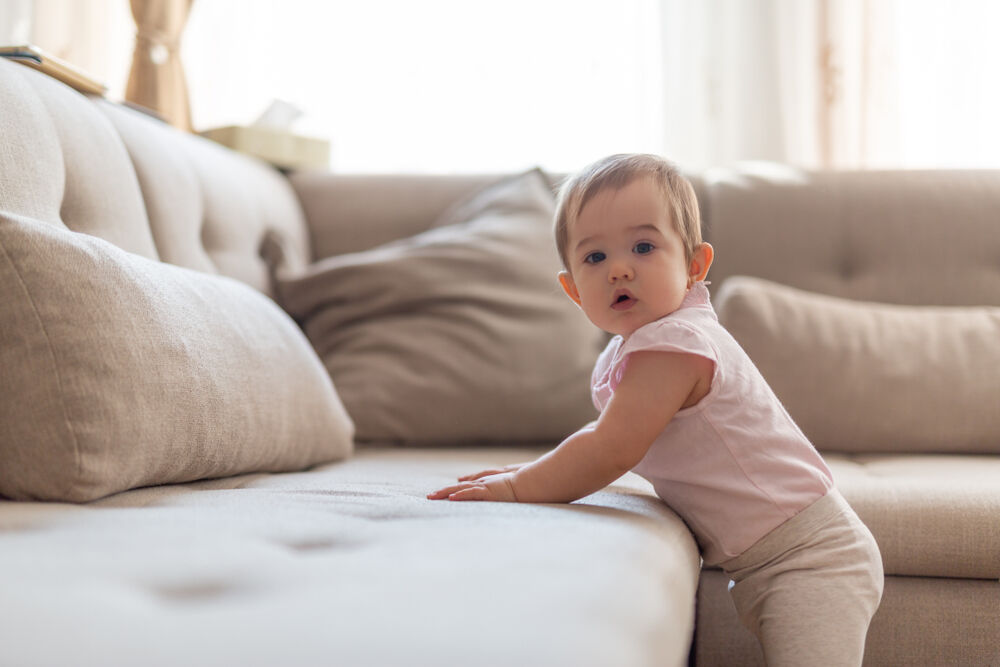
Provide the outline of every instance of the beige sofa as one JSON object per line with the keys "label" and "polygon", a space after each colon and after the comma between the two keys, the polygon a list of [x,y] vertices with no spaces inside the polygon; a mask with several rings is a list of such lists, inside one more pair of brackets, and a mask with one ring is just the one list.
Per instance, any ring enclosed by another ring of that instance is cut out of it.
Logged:
{"label": "beige sofa", "polygon": [[[547,242],[551,186],[540,171],[513,177],[284,175],[201,139],[182,135],[138,112],[80,95],[36,72],[0,60],[0,275],[4,296],[0,334],[0,665],[344,664],[612,665],[755,664],[758,649],[733,617],[722,573],[700,570],[697,546],[681,521],[634,475],[572,505],[455,504],[426,501],[425,494],[463,472],[534,457],[569,427],[594,416],[586,395],[587,373],[602,340],[547,282],[554,261]],[[879,388],[887,380],[874,358],[857,366],[857,352],[885,347],[834,345],[875,325],[896,351],[897,319],[947,342],[957,315],[979,342],[997,325],[995,310],[886,312],[867,304],[817,301],[816,293],[869,301],[969,306],[1000,305],[999,173],[809,174],[772,166],[694,175],[718,259],[712,273],[718,308],[826,453],[841,488],[880,541],[888,577],[884,602],[869,634],[868,664],[992,664],[1000,660],[1000,432],[990,420],[997,395],[989,344],[970,366],[978,385],[953,389],[968,412],[914,404],[908,412],[839,412],[857,392],[829,392],[831,385]],[[902,396],[938,396],[953,362],[916,381],[903,377]],[[834,383],[817,363],[831,357],[843,371]],[[754,276],[809,291],[792,291],[741,276]],[[844,334],[823,334],[853,321]]]}

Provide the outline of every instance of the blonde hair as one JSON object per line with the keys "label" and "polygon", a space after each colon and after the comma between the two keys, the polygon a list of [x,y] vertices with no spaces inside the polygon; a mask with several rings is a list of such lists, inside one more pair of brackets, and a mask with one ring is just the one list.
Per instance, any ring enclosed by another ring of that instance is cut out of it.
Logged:
{"label": "blonde hair", "polygon": [[673,223],[684,244],[686,259],[690,262],[695,251],[702,243],[701,223],[697,199],[693,186],[680,172],[674,163],[652,154],[615,154],[597,161],[567,179],[560,188],[555,216],[555,235],[557,248],[564,267],[569,270],[567,251],[569,228],[585,205],[598,193],[606,188],[621,189],[640,177],[650,177],[659,185],[671,210]]}

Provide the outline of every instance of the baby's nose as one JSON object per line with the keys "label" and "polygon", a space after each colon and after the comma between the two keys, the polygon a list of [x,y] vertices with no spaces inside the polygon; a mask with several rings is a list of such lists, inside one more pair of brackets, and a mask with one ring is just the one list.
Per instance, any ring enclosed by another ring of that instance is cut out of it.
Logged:
{"label": "baby's nose", "polygon": [[608,276],[609,282],[613,283],[622,280],[632,280],[634,276],[634,272],[632,268],[628,263],[622,262],[615,262],[609,266],[609,272]]}

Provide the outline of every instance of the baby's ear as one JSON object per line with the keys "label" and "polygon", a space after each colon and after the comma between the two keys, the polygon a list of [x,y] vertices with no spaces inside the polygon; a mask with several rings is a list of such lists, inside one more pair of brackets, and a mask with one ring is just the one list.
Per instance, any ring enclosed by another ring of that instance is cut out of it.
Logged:
{"label": "baby's ear", "polygon": [[693,281],[697,282],[705,279],[714,258],[714,250],[710,243],[704,242],[697,247],[694,252],[689,267],[689,275]]}
{"label": "baby's ear", "polygon": [[578,306],[582,306],[580,296],[574,281],[570,273],[566,271],[561,271],[558,275],[558,279],[563,289],[569,298],[575,302]]}

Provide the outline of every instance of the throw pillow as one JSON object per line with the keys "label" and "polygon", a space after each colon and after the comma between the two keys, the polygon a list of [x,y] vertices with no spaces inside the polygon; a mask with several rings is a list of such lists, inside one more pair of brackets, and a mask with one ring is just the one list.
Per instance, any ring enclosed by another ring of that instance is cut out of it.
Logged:
{"label": "throw pillow", "polygon": [[996,397],[1000,396],[1000,307],[914,307],[854,301],[807,292],[756,278],[734,277],[724,281],[716,301],[720,320],[747,351],[802,430],[819,449],[850,452],[921,452],[1000,453],[1000,417]]}
{"label": "throw pillow", "polygon": [[427,232],[362,252],[322,259],[297,278],[278,281],[277,291],[283,306],[299,320],[324,361],[356,425],[358,440],[437,444],[544,441],[560,439],[595,417],[589,396],[589,377],[604,337],[560,290],[556,277],[560,267],[551,231],[554,202],[551,185],[541,171],[536,170],[498,182],[454,206]]}
{"label": "throw pillow", "polygon": [[294,322],[269,299],[240,282],[142,258],[95,237],[4,213],[0,218],[0,281],[5,299],[0,314],[0,364],[4,387],[0,399],[0,495],[14,499],[87,501],[130,488],[256,471],[289,471],[348,456],[352,446],[352,425],[323,366]]}

